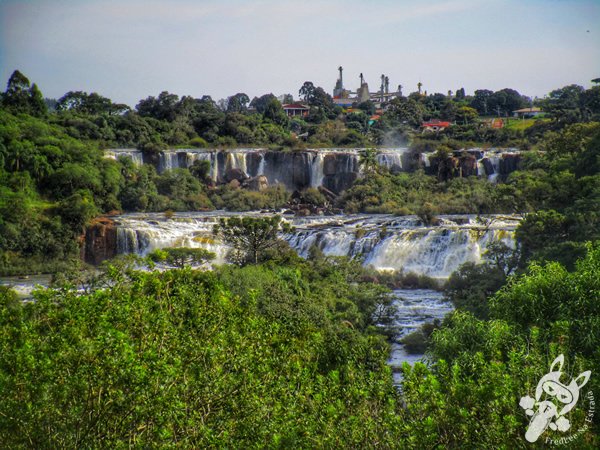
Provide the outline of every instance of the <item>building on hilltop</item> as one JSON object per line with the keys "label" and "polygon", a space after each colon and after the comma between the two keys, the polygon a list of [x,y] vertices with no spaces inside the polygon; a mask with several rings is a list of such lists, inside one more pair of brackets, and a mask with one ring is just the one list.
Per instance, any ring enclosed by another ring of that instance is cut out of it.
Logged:
{"label": "building on hilltop", "polygon": [[385,110],[388,103],[394,98],[402,95],[401,89],[403,87],[399,84],[396,92],[389,92],[389,77],[382,74],[380,89],[376,92],[371,93],[362,73],[360,75],[360,85],[356,91],[351,91],[344,88],[343,81],[343,67],[339,66],[339,77],[336,82],[333,92],[333,102],[337,105],[346,108],[350,107],[355,104],[359,104],[368,101],[375,103],[377,109]]}
{"label": "building on hilltop", "polygon": [[538,116],[543,113],[541,109],[537,107],[532,107],[528,108],[525,108],[513,111],[513,117],[520,118],[533,118]]}
{"label": "building on hilltop", "polygon": [[294,116],[306,117],[309,113],[310,109],[307,105],[300,103],[293,103],[287,104],[282,105],[284,111],[288,117],[296,117]]}
{"label": "building on hilltop", "polygon": [[422,123],[421,126],[423,128],[423,132],[437,132],[442,131],[447,128],[451,125],[451,123],[447,121],[442,121],[437,119],[433,119]]}

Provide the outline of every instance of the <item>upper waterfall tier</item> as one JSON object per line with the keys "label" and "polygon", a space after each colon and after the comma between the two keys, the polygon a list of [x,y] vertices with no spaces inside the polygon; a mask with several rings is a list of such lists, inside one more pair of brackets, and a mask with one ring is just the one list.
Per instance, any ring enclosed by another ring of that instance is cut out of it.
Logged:
{"label": "upper waterfall tier", "polygon": [[[241,171],[247,177],[265,176],[271,184],[282,183],[290,190],[322,186],[334,192],[338,193],[348,188],[361,175],[360,154],[361,149],[345,149],[339,148],[298,150],[294,151],[277,151],[262,149],[239,148],[227,150],[185,149],[176,149],[164,151],[157,154],[143,154],[141,150],[117,149],[106,150],[106,156],[112,158],[129,157],[137,164],[147,163],[155,166],[159,172],[172,169],[190,167],[196,160],[205,160],[210,162],[210,175],[214,182],[223,182],[227,180],[229,171]],[[494,181],[498,176],[506,176],[516,168],[521,153],[514,149],[482,149],[476,148],[456,152],[464,156],[457,157],[456,162],[462,176],[474,175],[487,177]],[[421,167],[428,173],[436,173],[434,153],[414,153],[403,147],[378,149],[377,162],[394,173],[404,171],[409,172]]]}
{"label": "upper waterfall tier", "polygon": [[[398,217],[387,215],[342,215],[328,217],[324,216],[287,219],[294,228],[294,232],[282,236],[301,256],[306,257],[313,244],[328,255],[361,257],[365,265],[370,265],[377,269],[409,272],[444,278],[448,276],[465,262],[479,262],[488,244],[499,239],[513,246],[513,233],[518,223],[519,218],[502,216],[487,216],[483,219],[468,215],[442,216],[439,226],[423,226],[415,216]],[[210,213],[179,213],[169,220],[161,214],[127,214],[114,218],[116,230],[116,247],[113,254],[129,253],[146,254],[154,249],[168,247],[186,247],[205,248],[218,253],[217,262],[223,262],[228,249],[212,236],[212,228],[219,217],[244,215],[249,216],[265,216],[259,213],[235,213],[214,212]]]}

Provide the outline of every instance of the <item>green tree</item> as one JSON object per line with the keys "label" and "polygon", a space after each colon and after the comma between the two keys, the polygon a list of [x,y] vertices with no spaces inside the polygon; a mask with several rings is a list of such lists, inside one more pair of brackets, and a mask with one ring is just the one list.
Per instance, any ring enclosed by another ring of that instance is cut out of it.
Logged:
{"label": "green tree", "polygon": [[47,111],[47,107],[43,99],[43,96],[36,84],[31,85],[29,79],[19,71],[15,70],[11,75],[8,81],[6,90],[2,96],[2,105],[6,108],[16,113],[24,113],[36,116],[43,116]]}
{"label": "green tree", "polygon": [[285,222],[282,223],[280,215],[267,218],[239,217],[223,218],[219,219],[219,224],[214,226],[213,233],[220,238],[233,249],[234,253],[231,257],[234,261],[241,264],[252,263],[257,264],[264,253],[277,244],[278,237],[278,233],[289,231],[289,225]]}
{"label": "green tree", "polygon": [[360,150],[359,155],[359,164],[363,169],[364,173],[367,175],[375,173],[379,171],[380,169],[377,159],[378,150],[375,148],[368,148]]}
{"label": "green tree", "polygon": [[288,122],[288,118],[280,102],[274,97],[268,100],[264,108],[264,118],[271,121],[276,124],[282,126],[287,126]]}
{"label": "green tree", "polygon": [[250,103],[249,107],[254,107],[259,114],[264,114],[266,108],[270,101],[274,99],[277,100],[277,98],[271,93],[260,96],[262,97],[254,97]]}
{"label": "green tree", "polygon": [[456,122],[460,124],[465,124],[465,125],[473,123],[478,119],[478,114],[476,109],[466,106],[462,106],[464,107],[460,107],[456,110],[455,117]]}
{"label": "green tree", "polygon": [[547,98],[543,100],[542,104],[544,111],[557,121],[562,122],[571,123],[580,120],[581,116],[582,96],[585,89],[581,86],[573,84],[554,90],[549,93]]}
{"label": "green tree", "polygon": [[313,83],[309,81],[306,81],[302,86],[299,91],[299,95],[303,98],[305,102],[309,103],[313,100],[315,93],[315,89],[316,89]]}
{"label": "green tree", "polygon": [[493,113],[491,101],[491,98],[493,94],[493,91],[485,89],[480,90],[475,90],[473,99],[471,102],[471,107],[475,108],[481,115],[487,115]]}
{"label": "green tree", "polygon": [[168,248],[156,250],[149,255],[150,260],[156,262],[164,263],[173,268],[183,268],[187,266],[202,265],[216,258],[216,254],[205,249],[199,248],[186,248],[179,247],[175,248]]}
{"label": "green tree", "polygon": [[420,126],[423,121],[423,106],[413,99],[402,97],[394,98],[390,103],[389,114],[393,115],[394,119],[401,123],[405,123],[415,128]]}
{"label": "green tree", "polygon": [[227,99],[227,112],[243,112],[247,110],[247,106],[250,101],[249,97],[244,93],[237,93]]}

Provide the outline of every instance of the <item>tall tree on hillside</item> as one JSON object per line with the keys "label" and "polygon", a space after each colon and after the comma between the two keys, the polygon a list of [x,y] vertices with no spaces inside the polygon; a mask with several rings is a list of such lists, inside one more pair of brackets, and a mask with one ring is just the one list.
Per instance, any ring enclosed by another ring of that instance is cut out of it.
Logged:
{"label": "tall tree on hillside", "polygon": [[178,113],[177,107],[179,102],[179,98],[176,94],[172,94],[166,91],[162,91],[157,98],[150,96],[145,99],[140,101],[136,106],[136,109],[141,116],[148,117],[152,117],[159,120],[165,120],[170,122],[174,121]]}
{"label": "tall tree on hillside", "polygon": [[506,88],[495,92],[490,96],[488,105],[490,108],[490,113],[494,113],[503,116],[507,116],[512,115],[512,112],[525,107],[528,103],[527,99],[514,89]]}
{"label": "tall tree on hillside", "polygon": [[389,112],[396,120],[402,123],[405,123],[413,127],[419,127],[423,120],[424,107],[418,102],[411,98],[401,97],[393,99],[390,103]]}
{"label": "tall tree on hillside", "polygon": [[242,112],[246,111],[250,100],[247,94],[243,93],[238,93],[228,98],[227,105],[227,112]]}
{"label": "tall tree on hillside", "polygon": [[309,102],[313,99],[315,91],[315,87],[313,83],[309,81],[306,81],[302,86],[299,91],[299,95],[303,98],[305,102]]}
{"label": "tall tree on hillside", "polygon": [[105,114],[112,115],[121,114],[131,109],[126,104],[115,104],[109,99],[94,92],[90,94],[82,91],[69,91],[56,102],[56,110],[61,111],[70,110],[79,113],[96,115],[97,114]]}
{"label": "tall tree on hillside", "polygon": [[254,97],[252,101],[250,102],[250,106],[256,108],[256,111],[262,114],[264,113],[267,106],[270,101],[274,99],[276,100],[276,97],[271,93],[263,95],[260,97]]}
{"label": "tall tree on hillside", "polygon": [[556,120],[560,122],[572,123],[581,119],[582,112],[581,110],[582,96],[584,92],[584,88],[578,85],[572,84],[550,92],[547,98],[542,101],[543,110]]}
{"label": "tall tree on hillside", "polygon": [[264,118],[269,120],[279,125],[284,126],[288,124],[288,118],[280,102],[273,96],[267,103],[263,112]]}
{"label": "tall tree on hillside", "polygon": [[29,79],[19,71],[15,69],[8,81],[6,90],[2,96],[2,106],[15,113],[24,113],[36,116],[41,116],[47,112],[47,107],[44,101],[43,96],[36,84],[31,85]]}
{"label": "tall tree on hillside", "polygon": [[480,90],[475,90],[473,99],[471,102],[471,106],[477,110],[479,114],[484,115],[488,115],[488,113],[491,113],[489,106],[490,106],[490,99],[493,94],[493,91],[485,89]]}

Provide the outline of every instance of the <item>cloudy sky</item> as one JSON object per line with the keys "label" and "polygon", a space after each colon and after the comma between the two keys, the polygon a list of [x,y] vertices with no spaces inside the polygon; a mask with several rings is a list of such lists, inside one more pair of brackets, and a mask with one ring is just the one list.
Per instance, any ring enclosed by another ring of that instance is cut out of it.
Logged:
{"label": "cloudy sky", "polygon": [[543,96],[552,89],[574,83],[588,87],[592,78],[600,77],[600,0],[442,0],[420,1],[398,0],[254,0],[169,0],[0,0],[0,83],[4,84],[14,69],[18,69],[39,85],[45,96],[57,98],[70,90],[95,91],[114,100],[134,106],[138,100],[165,90],[181,95],[224,97],[240,92],[252,95],[292,93],[296,97],[303,82],[309,80],[331,92],[337,76],[337,66],[344,66],[345,87],[356,89],[361,71],[373,91],[378,88],[380,74],[388,74],[392,88],[402,83],[405,94],[415,90],[419,80],[428,92],[446,92],[464,86],[468,94],[479,88],[498,89],[510,87],[530,96]]}

